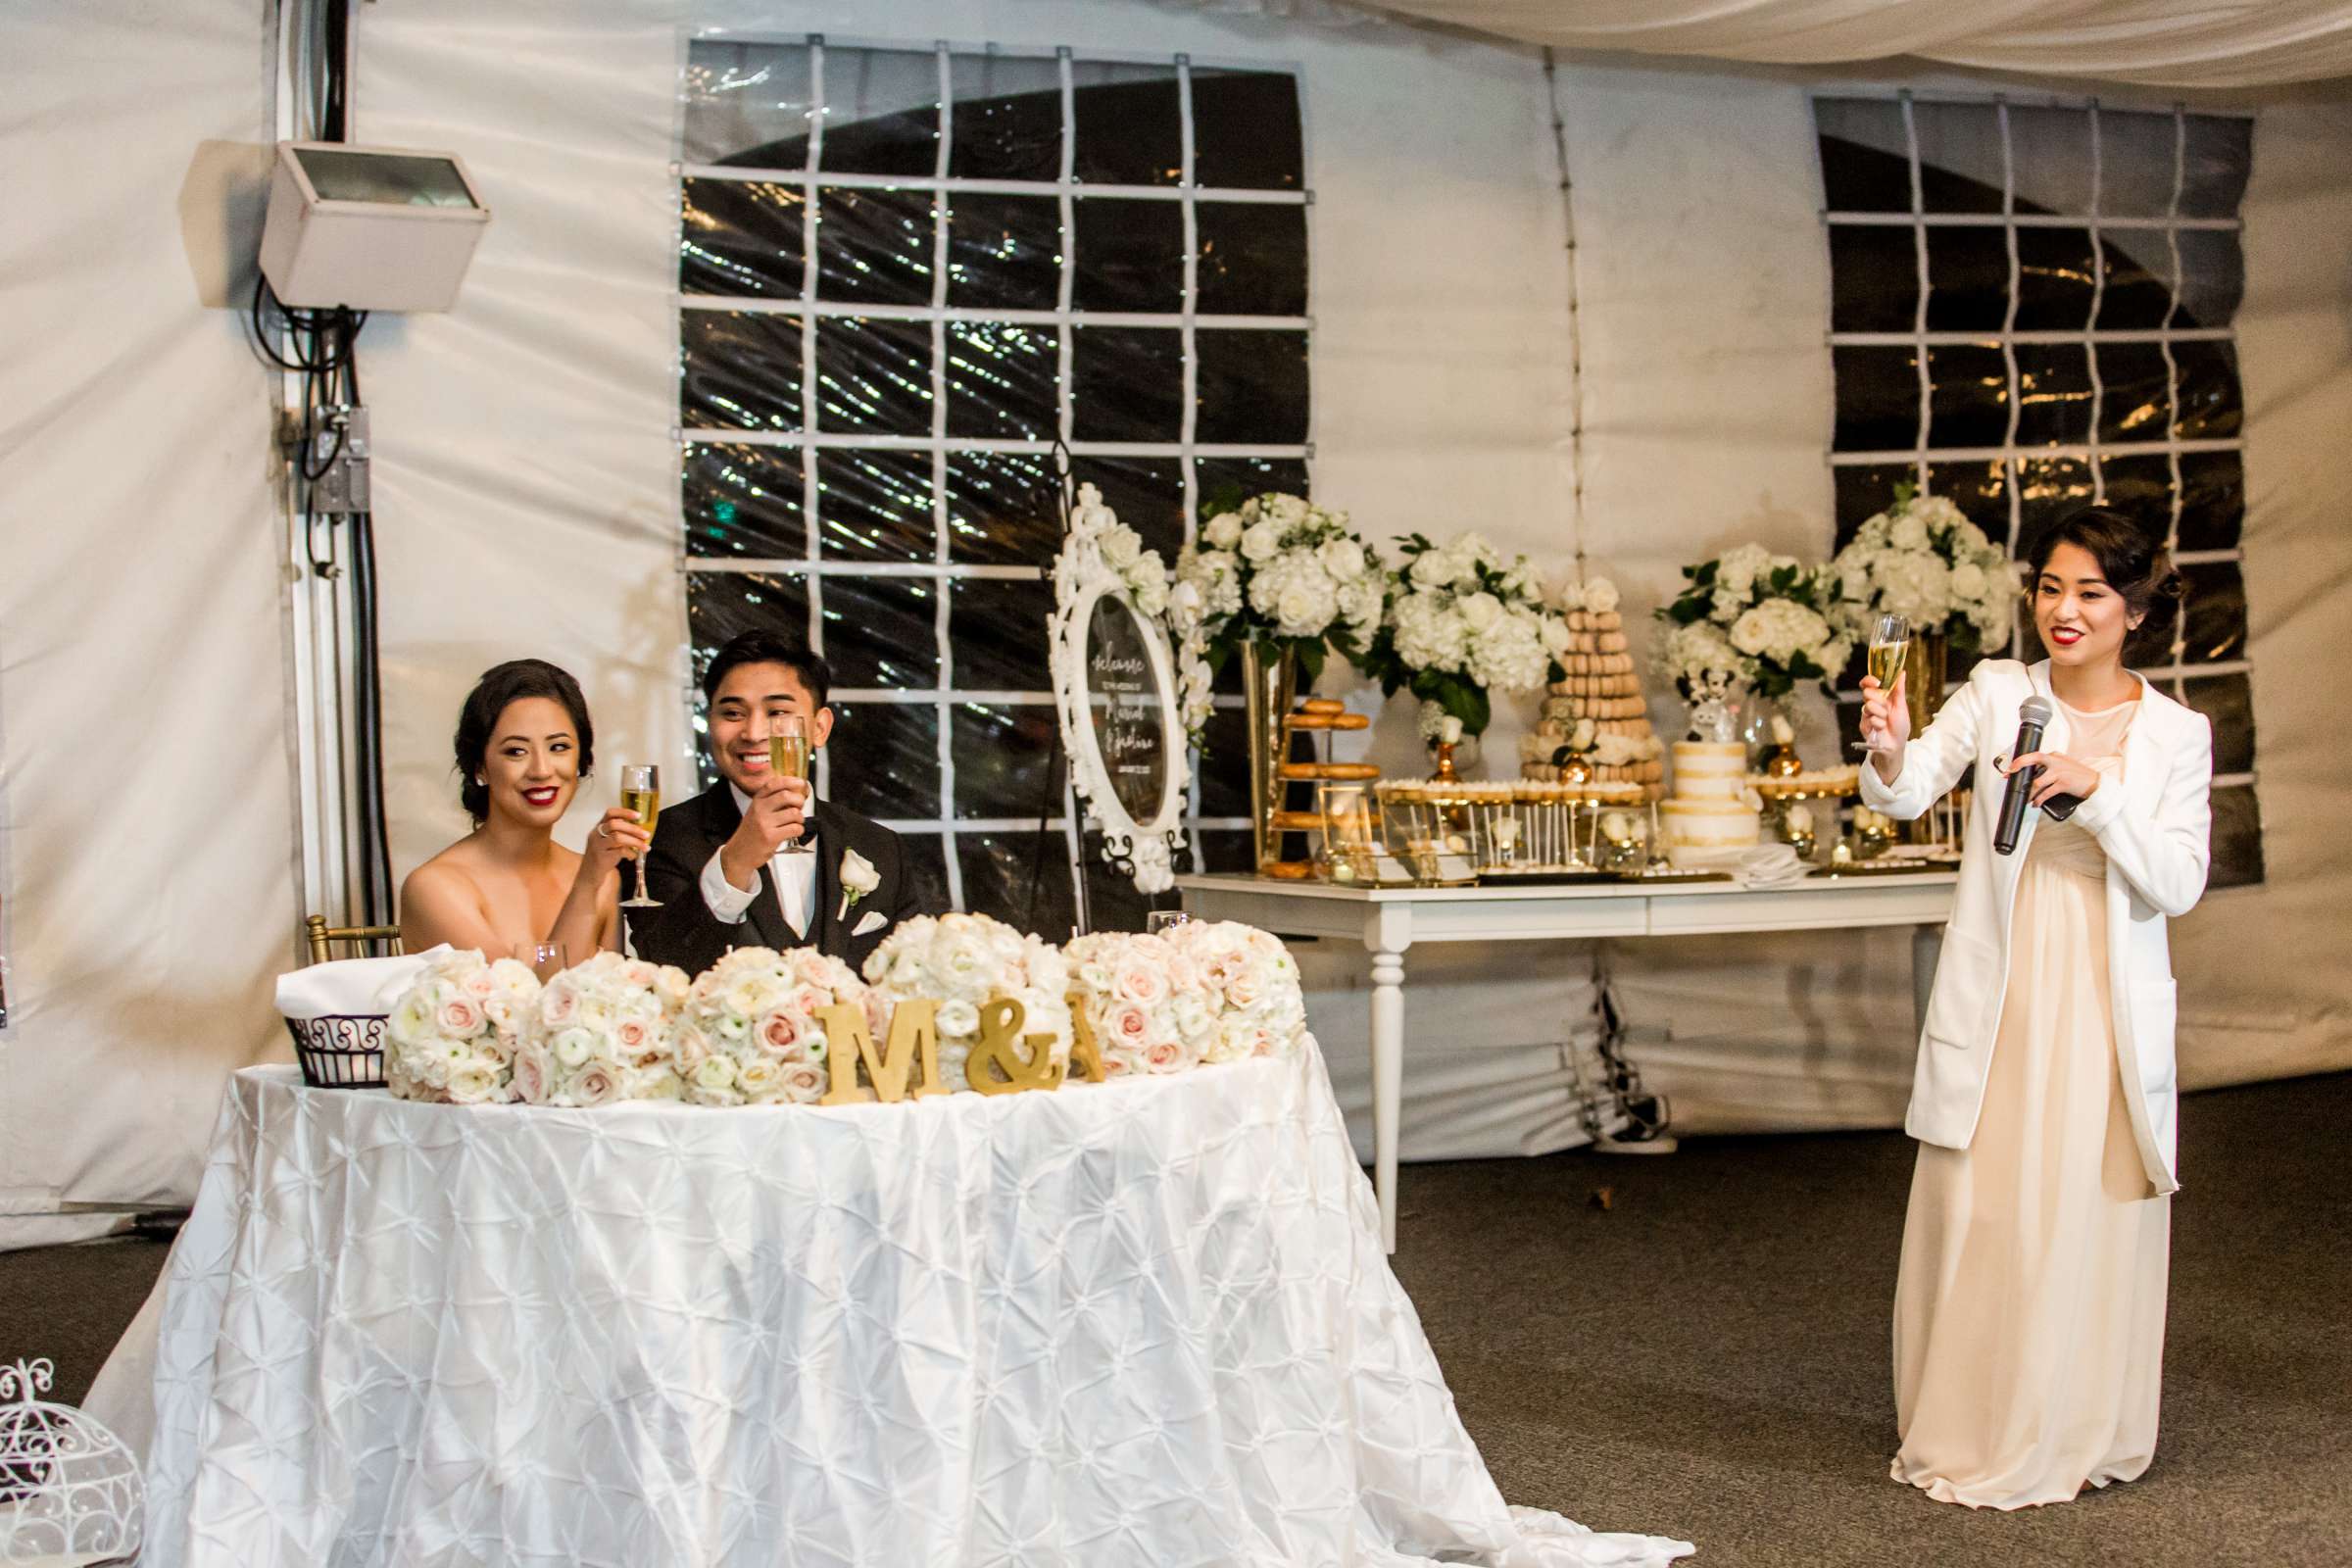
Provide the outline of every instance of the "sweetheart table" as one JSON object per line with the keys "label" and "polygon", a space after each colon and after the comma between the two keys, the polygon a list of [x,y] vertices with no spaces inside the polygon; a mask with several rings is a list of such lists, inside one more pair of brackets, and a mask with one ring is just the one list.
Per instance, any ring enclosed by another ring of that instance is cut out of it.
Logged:
{"label": "sweetheart table", "polygon": [[1656,1564],[1691,1549],[1678,1541],[1592,1533],[1553,1513],[1506,1507],[1460,1420],[1410,1302],[1386,1264],[1369,1189],[1312,1045],[1298,1054],[1052,1092],[836,1107],[460,1107],[304,1088],[291,1067],[248,1068],[231,1079],[192,1215],[166,1269],[154,1353],[146,1568],[459,1564],[1014,1566],[1036,1568]]}
{"label": "sweetheart table", "polygon": [[1397,1141],[1403,1050],[1403,954],[1417,943],[1644,938],[1906,925],[1916,927],[1913,948],[1915,1008],[1922,1019],[1943,925],[1948,916],[1958,876],[1947,870],[1813,879],[1780,888],[1747,888],[1731,882],[1603,883],[1536,887],[1371,888],[1226,873],[1178,875],[1186,909],[1206,918],[1242,921],[1283,936],[1328,937],[1361,944],[1369,959],[1375,1182],[1383,1246],[1393,1253],[1396,1246]]}

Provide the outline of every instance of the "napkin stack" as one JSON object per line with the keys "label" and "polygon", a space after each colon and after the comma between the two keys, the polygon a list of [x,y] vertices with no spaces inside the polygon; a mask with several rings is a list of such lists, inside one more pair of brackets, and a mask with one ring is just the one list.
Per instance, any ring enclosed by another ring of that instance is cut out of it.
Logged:
{"label": "napkin stack", "polygon": [[435,958],[451,950],[444,944],[424,954],[386,957],[338,960],[316,964],[281,975],[276,984],[276,1006],[282,1016],[298,1021],[326,1016],[387,1016],[400,998]]}
{"label": "napkin stack", "polygon": [[1775,842],[1744,849],[1717,851],[1702,857],[1686,857],[1686,863],[1699,868],[1729,873],[1742,888],[1775,889],[1797,886],[1807,878],[1810,869],[1789,845]]}

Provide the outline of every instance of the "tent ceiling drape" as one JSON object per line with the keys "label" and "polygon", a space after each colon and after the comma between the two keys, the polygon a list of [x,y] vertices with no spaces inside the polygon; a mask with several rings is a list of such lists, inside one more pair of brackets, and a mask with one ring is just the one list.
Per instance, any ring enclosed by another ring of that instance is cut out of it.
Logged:
{"label": "tent ceiling drape", "polygon": [[[1859,62],[1908,56],[1988,71],[2191,88],[2228,89],[2327,79],[2352,74],[2352,4],[2339,0],[1348,0],[1367,11],[1436,23],[1526,42],[1567,48],[1687,56],[1785,65]],[[1195,0],[1213,9],[1330,19],[1349,9],[1339,0]]]}

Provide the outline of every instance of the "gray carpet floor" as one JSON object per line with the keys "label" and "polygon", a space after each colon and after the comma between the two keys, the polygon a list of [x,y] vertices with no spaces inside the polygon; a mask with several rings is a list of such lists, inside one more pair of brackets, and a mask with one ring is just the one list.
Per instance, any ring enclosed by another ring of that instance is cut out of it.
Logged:
{"label": "gray carpet floor", "polygon": [[[2352,1566],[2352,1202],[2339,1152],[2352,1117],[2352,1074],[2195,1095],[2182,1107],[2183,1193],[2177,1199],[2162,1441],[2146,1477],[2066,1504],[2002,1515],[1937,1504],[1886,1477],[1893,1441],[1887,1320],[1913,1146],[1896,1134],[1702,1140],[1656,1158],[1591,1155],[1405,1167],[1396,1269],[1414,1298],[1468,1425],[1509,1499],[1556,1508],[1597,1529],[1644,1529],[1696,1541],[1700,1565],[2020,1565]],[[38,1353],[57,1360],[60,1397],[76,1398],[140,1302],[165,1254],[158,1242],[125,1241],[0,1254],[0,1363]]]}

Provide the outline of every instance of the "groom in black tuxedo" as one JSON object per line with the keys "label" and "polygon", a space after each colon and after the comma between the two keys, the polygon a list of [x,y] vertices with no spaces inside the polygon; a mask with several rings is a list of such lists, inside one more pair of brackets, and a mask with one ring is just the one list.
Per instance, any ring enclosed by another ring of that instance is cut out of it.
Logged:
{"label": "groom in black tuxedo", "polygon": [[[734,947],[814,948],[858,969],[895,924],[921,912],[899,835],[860,815],[813,797],[809,783],[773,772],[767,741],[775,718],[798,713],[806,722],[812,750],[822,746],[832,727],[828,666],[809,649],[763,631],[741,634],[719,651],[705,675],[710,748],[722,780],[716,787],[661,812],[644,870],[646,891],[662,907],[625,910],[637,956],[698,974]],[[813,854],[789,853],[805,844]]]}

